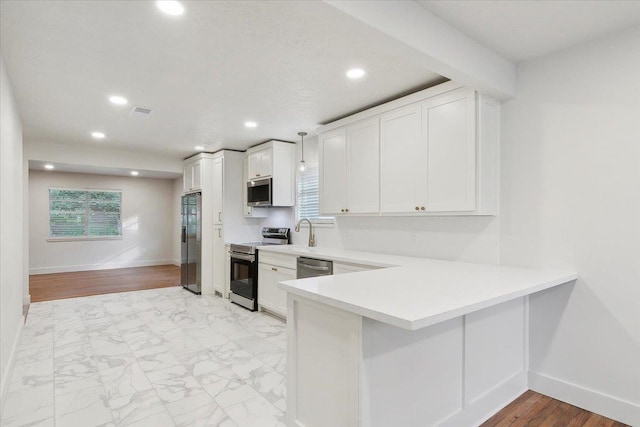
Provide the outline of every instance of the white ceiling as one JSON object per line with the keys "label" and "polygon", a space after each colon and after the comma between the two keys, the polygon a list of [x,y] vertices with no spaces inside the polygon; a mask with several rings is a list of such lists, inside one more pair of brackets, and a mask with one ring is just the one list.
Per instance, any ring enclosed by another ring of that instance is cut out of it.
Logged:
{"label": "white ceiling", "polygon": [[[427,69],[416,57],[415,51],[322,2],[264,1],[185,1],[186,13],[178,18],[159,13],[152,1],[3,1],[1,5],[0,46],[22,116],[25,140],[110,147],[163,153],[183,158],[195,152],[194,146],[203,144],[208,152],[222,148],[243,149],[269,139],[298,140],[297,131],[313,132],[320,124],[392,98],[447,80]],[[143,120],[130,118],[128,114],[133,104],[153,109],[151,116]],[[368,73],[361,81],[350,81],[345,76],[346,69],[355,66],[363,67]],[[125,96],[131,101],[128,107],[115,107],[106,100],[111,93]],[[103,131],[108,137],[100,142],[88,136],[93,130]],[[247,129],[242,125],[247,119],[259,122],[257,129]]]}
{"label": "white ceiling", "polygon": [[614,31],[640,24],[640,0],[619,1],[613,0],[570,0],[468,0],[462,1],[416,0],[416,2],[446,22],[482,44],[514,62],[518,62],[542,56],[604,35]]}
{"label": "white ceiling", "polygon": [[[81,144],[160,153],[179,158],[194,154],[196,145],[204,145],[207,152],[223,148],[242,149],[270,139],[297,141],[300,130],[312,133],[321,124],[445,80],[426,68],[417,51],[320,1],[185,1],[186,13],[180,17],[170,17],[158,12],[153,1],[0,1],[0,6],[0,45],[22,116],[25,140],[30,141]],[[537,57],[640,22],[640,1],[423,1],[416,2],[453,26],[514,62]],[[353,65],[365,68],[368,75],[358,82],[345,79],[344,72]],[[151,116],[141,121],[127,115],[133,105],[153,109]],[[128,107],[115,107],[106,100],[110,94],[124,95],[131,101]],[[88,136],[94,129],[107,133],[106,140],[97,141]],[[242,124],[248,119],[259,123],[257,129],[247,129]]]}

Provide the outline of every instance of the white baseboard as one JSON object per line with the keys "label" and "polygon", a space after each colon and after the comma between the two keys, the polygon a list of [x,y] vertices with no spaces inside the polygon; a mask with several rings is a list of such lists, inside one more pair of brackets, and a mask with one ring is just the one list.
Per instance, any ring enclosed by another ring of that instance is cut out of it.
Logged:
{"label": "white baseboard", "polygon": [[172,262],[173,265],[177,266],[181,266],[181,260],[175,260],[175,258]]}
{"label": "white baseboard", "polygon": [[27,306],[31,304],[31,299],[30,294],[26,294],[28,295],[23,295],[23,306]]}
{"label": "white baseboard", "polygon": [[163,260],[138,261],[132,262],[116,262],[96,264],[74,265],[34,268],[30,268],[29,273],[31,275],[59,273],[96,270],[114,269],[123,268],[138,267],[162,265],[174,265],[176,260],[168,259]]}
{"label": "white baseboard", "polygon": [[18,346],[20,342],[21,337],[25,320],[24,316],[21,316],[20,324],[12,345],[11,351],[9,355],[9,359],[6,370],[2,376],[0,386],[0,418],[4,410],[5,403],[8,393],[12,375],[17,355]]}
{"label": "white baseboard", "polygon": [[564,381],[534,372],[530,371],[528,376],[530,389],[537,392],[615,420],[633,426],[640,426],[640,405],[626,401],[592,390]]}

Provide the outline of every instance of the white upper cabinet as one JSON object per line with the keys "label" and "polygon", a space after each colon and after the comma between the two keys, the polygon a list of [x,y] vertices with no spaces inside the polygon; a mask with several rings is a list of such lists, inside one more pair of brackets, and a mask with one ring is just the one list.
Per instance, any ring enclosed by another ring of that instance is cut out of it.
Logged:
{"label": "white upper cabinet", "polygon": [[383,213],[404,213],[419,212],[426,203],[426,147],[422,138],[422,129],[421,108],[420,104],[413,104],[382,115],[380,119],[380,208]]}
{"label": "white upper cabinet", "polygon": [[462,90],[449,95],[439,96],[422,104],[423,138],[427,148],[427,174],[426,211],[431,212],[462,211],[473,211],[476,206],[476,138],[475,93],[470,90]]}
{"label": "white upper cabinet", "polygon": [[266,148],[248,154],[248,179],[272,177],[272,149]]}
{"label": "white upper cabinet", "polygon": [[346,190],[347,182],[347,168],[346,129],[342,128],[337,130],[320,136],[319,141],[322,173],[320,207],[322,213],[329,214],[344,213],[347,206],[347,194]]}
{"label": "white upper cabinet", "polygon": [[321,161],[321,212],[327,214],[370,214],[379,212],[379,120],[376,118],[356,123],[345,128],[341,128],[321,135],[319,141]]}
{"label": "white upper cabinet", "polygon": [[443,84],[373,108],[318,129],[321,164],[321,211],[325,214],[345,214],[418,215],[497,215],[499,166],[499,103],[453,82]]}
{"label": "white upper cabinet", "polygon": [[247,170],[246,181],[250,181],[256,179],[271,178],[272,206],[287,207],[295,206],[295,144],[286,142],[273,140],[247,150],[247,159],[248,165]]}
{"label": "white upper cabinet", "polygon": [[202,160],[197,160],[186,163],[183,168],[183,191],[186,192],[194,191],[202,189]]}

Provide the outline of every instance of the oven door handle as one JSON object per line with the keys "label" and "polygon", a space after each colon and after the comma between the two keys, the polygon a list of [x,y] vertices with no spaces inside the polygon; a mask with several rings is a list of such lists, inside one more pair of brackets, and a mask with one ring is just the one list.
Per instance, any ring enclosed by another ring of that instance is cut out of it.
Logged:
{"label": "oven door handle", "polygon": [[234,257],[236,259],[238,259],[252,262],[255,261],[255,255],[243,254],[232,252],[230,252],[230,256],[233,261]]}

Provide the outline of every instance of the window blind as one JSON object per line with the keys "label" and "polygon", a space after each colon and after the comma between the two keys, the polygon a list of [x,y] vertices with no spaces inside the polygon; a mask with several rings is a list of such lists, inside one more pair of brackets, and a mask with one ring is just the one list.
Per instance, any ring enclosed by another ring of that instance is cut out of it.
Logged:
{"label": "window blind", "polygon": [[121,213],[121,206],[122,196],[121,191],[104,190],[59,189],[49,188],[49,206],[50,238],[83,238],[118,237],[122,236]]}
{"label": "window blind", "polygon": [[296,215],[296,221],[305,218],[317,223],[333,223],[334,217],[326,217],[320,216],[319,195],[319,172],[317,167],[309,167],[303,172],[297,172],[297,192]]}

